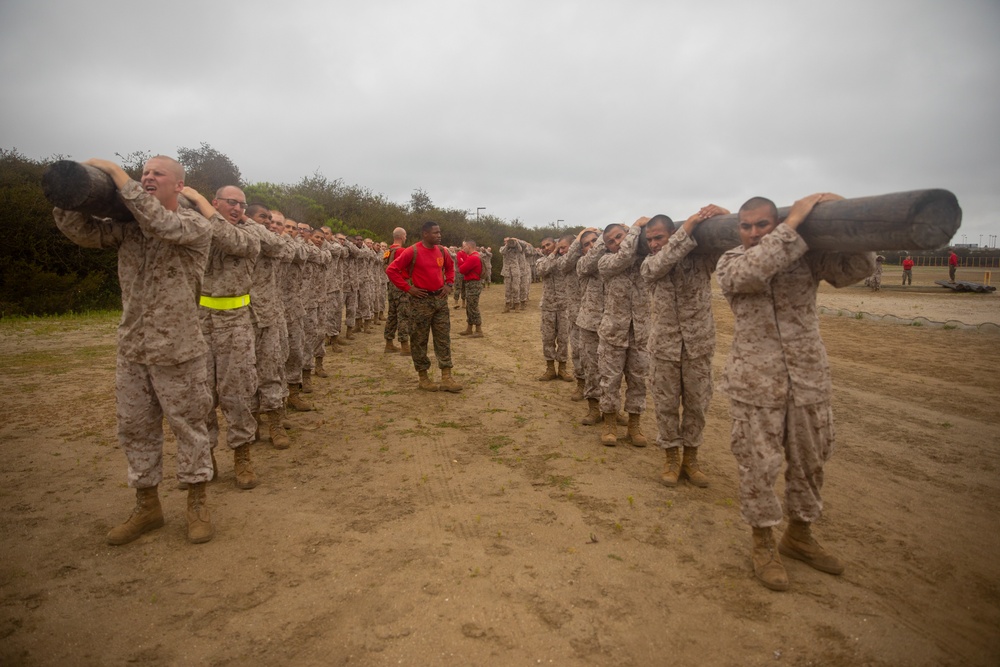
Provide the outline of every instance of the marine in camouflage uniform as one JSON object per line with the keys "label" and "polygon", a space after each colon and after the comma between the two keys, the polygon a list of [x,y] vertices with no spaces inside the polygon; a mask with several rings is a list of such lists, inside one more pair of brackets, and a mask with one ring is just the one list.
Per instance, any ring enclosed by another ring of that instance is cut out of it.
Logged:
{"label": "marine in camouflage uniform", "polygon": [[538,379],[542,381],[558,379],[569,381],[573,379],[568,373],[566,367],[568,357],[569,329],[569,318],[566,300],[566,276],[559,268],[560,255],[556,252],[556,244],[552,238],[544,238],[541,243],[541,256],[536,261],[537,271],[542,280],[542,296],[540,304],[541,316],[540,323],[543,353],[546,363],[546,371]]}
{"label": "marine in camouflage uniform", "polygon": [[[778,553],[799,559],[822,571],[838,574],[844,570],[841,561],[824,550],[811,535],[810,526],[822,513],[823,466],[834,449],[830,372],[816,310],[816,293],[820,279],[840,287],[860,281],[874,269],[873,253],[812,252],[796,230],[816,204],[836,196],[821,194],[798,200],[780,225],[773,201],[753,197],[738,212],[742,246],[724,253],[717,266],[717,279],[736,319],[732,347],[722,379],[722,388],[729,397],[732,420],[732,450],[738,464],[741,514],[753,530],[752,560],[756,577],[767,587],[785,591],[789,583]],[[771,528],[783,520],[782,506],[773,488],[784,460],[785,464],[785,504],[790,524],[776,550]]]}
{"label": "marine in camouflage uniform", "polygon": [[[213,393],[214,405],[221,409],[226,421],[226,439],[228,447],[233,450],[235,485],[242,489],[252,489],[259,483],[250,459],[250,445],[254,442],[257,424],[252,405],[257,386],[255,338],[249,305],[254,269],[260,250],[259,236],[250,229],[252,222],[244,221],[245,194],[236,186],[224,186],[218,190],[212,203],[218,213],[212,216],[213,236],[209,262],[202,283],[199,313],[203,334],[209,346],[206,362],[209,385]],[[216,448],[220,434],[217,412],[214,408],[208,414],[208,429],[212,450]]]}
{"label": "marine in camouflage uniform", "polygon": [[303,275],[302,297],[306,313],[304,338],[303,379],[303,391],[311,391],[311,376],[328,377],[322,364],[325,357],[326,318],[329,272],[332,261],[331,251],[326,248],[325,238],[320,230],[312,228],[304,223],[300,223],[301,236],[308,240],[309,257]]}
{"label": "marine in camouflage uniform", "polygon": [[576,268],[582,252],[582,246],[579,236],[565,235],[557,243],[557,251],[561,251],[556,270],[563,275],[565,283],[565,299],[568,317],[570,357],[573,363],[573,371],[572,378],[576,380],[577,387],[570,400],[579,401],[584,399],[585,375],[582,361],[580,355],[580,328],[576,325],[581,299],[581,291],[580,282]]}
{"label": "marine in camouflage uniform", "polygon": [[300,395],[302,389],[305,346],[305,336],[304,321],[306,313],[302,298],[302,289],[304,278],[304,271],[309,255],[308,244],[299,236],[298,225],[293,219],[286,219],[283,223],[293,255],[291,260],[283,264],[280,291],[284,302],[288,344],[288,354],[285,361],[285,378],[288,390],[287,406],[293,409],[303,411],[313,410],[312,406]]}
{"label": "marine in camouflage uniform", "polygon": [[463,244],[463,252],[458,254],[463,258],[462,264],[457,267],[456,275],[462,275],[467,323],[467,329],[458,335],[467,335],[474,338],[483,337],[482,326],[482,317],[479,304],[483,287],[482,278],[482,254],[477,251],[476,241],[468,240]]}
{"label": "marine in camouflage uniform", "polygon": [[521,310],[525,309],[529,298],[530,286],[533,280],[533,270],[535,267],[535,262],[539,254],[531,244],[523,241],[519,241],[522,247],[522,253],[518,258],[521,264],[521,270],[519,275],[518,298]]}
{"label": "marine in camouflage uniform", "polygon": [[652,303],[649,349],[652,364],[651,385],[658,430],[657,443],[667,453],[661,480],[668,486],[675,486],[682,476],[696,486],[707,488],[709,481],[698,465],[698,449],[702,443],[705,418],[712,395],[712,360],[715,349],[715,327],[712,309],[711,275],[715,268],[717,255],[691,253],[698,246],[691,233],[697,224],[711,217],[729,213],[719,207],[707,206],[691,217],[676,232],[674,222],[665,216],[656,216],[646,223],[645,230],[652,253],[643,262],[640,273],[651,289]]}
{"label": "marine in camouflage uniform", "polygon": [[645,410],[646,380],[649,370],[649,356],[647,348],[650,303],[646,285],[640,276],[641,257],[636,254],[641,227],[637,224],[625,231],[622,225],[610,226],[604,233],[605,246],[609,250],[598,262],[599,274],[604,283],[604,311],[599,328],[598,360],[601,386],[600,404],[605,427],[600,441],[607,446],[614,446],[617,441],[617,415],[620,405],[620,392],[623,377],[626,385],[625,410],[628,414],[627,438],[634,446],[642,447],[649,443],[641,430],[641,413]]}
{"label": "marine in camouflage uniform", "polygon": [[490,247],[486,247],[485,249],[480,251],[480,256],[483,266],[481,280],[484,288],[489,288],[492,283],[492,251]]}
{"label": "marine in camouflage uniform", "polygon": [[500,250],[503,261],[501,272],[505,287],[505,304],[503,313],[519,309],[520,299],[520,287],[522,272],[522,263],[521,258],[524,251],[520,241],[514,238],[506,238]]}
{"label": "marine in camouflage uniform", "polygon": [[584,230],[580,235],[582,257],[577,261],[576,271],[579,282],[581,295],[579,311],[575,323],[578,329],[579,356],[584,378],[584,397],[588,403],[588,412],[581,422],[585,425],[593,425],[601,422],[600,399],[601,393],[598,354],[599,337],[597,332],[603,315],[604,305],[604,284],[599,275],[598,267],[600,258],[606,253],[603,235],[594,231],[593,238]]}
{"label": "marine in camouflage uniform", "polygon": [[[401,355],[410,356],[409,334],[410,326],[410,306],[408,294],[397,287],[390,281],[388,281],[387,294],[389,302],[384,335],[386,341],[385,352],[389,353],[399,351]],[[398,253],[403,249],[406,238],[405,230],[397,227],[393,232],[393,244],[389,247],[386,268],[394,261]],[[394,346],[393,341],[397,336],[400,343],[400,349]],[[388,278],[383,269],[382,274]]]}
{"label": "marine in camouflage uniform", "polygon": [[[183,187],[184,169],[173,159],[158,156],[146,161],[140,183],[132,180],[116,163],[93,159],[87,163],[110,175],[125,206],[134,214],[135,222],[98,219],[56,208],[52,213],[59,230],[82,248],[116,248],[123,309],[119,325],[116,382],[118,441],[128,460],[128,486],[136,489],[136,505],[130,517],[107,534],[108,544],[121,545],[165,524],[157,488],[162,479],[164,416],[177,439],[177,480],[189,484],[187,515],[189,542],[206,542],[215,534],[205,501],[205,484],[213,475],[206,419],[213,401],[207,383],[205,360],[207,346],[199,325],[197,308],[199,289],[208,260],[213,227],[198,211],[178,207],[177,195]],[[184,193],[203,211],[210,214],[211,204],[188,187]]]}
{"label": "marine in camouflage uniform", "polygon": [[282,262],[292,259],[293,252],[286,238],[281,235],[283,231],[266,208],[258,204],[251,204],[246,211],[250,223],[247,230],[257,235],[262,250],[255,263],[251,291],[250,315],[254,326],[257,387],[251,403],[251,411],[268,422],[270,437],[275,448],[284,448],[290,444],[282,423],[285,398],[287,394],[284,377],[284,364],[287,353],[287,332],[279,289],[279,278]]}

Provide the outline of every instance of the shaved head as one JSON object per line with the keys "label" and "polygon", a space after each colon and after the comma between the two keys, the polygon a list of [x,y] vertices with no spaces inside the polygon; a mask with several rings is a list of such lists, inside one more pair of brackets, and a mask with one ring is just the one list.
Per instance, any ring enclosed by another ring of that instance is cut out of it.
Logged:
{"label": "shaved head", "polygon": [[149,159],[146,163],[147,165],[155,160],[161,162],[163,167],[167,169],[173,173],[177,180],[183,181],[185,177],[185,171],[183,166],[176,160],[167,156],[162,155],[158,155]]}

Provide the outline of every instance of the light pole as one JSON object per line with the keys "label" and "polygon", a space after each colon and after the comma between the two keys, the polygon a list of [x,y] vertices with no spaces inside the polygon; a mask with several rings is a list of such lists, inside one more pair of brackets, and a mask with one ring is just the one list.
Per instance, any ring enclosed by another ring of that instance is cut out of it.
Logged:
{"label": "light pole", "polygon": [[562,219],[557,219],[556,223],[555,225],[558,230],[559,227],[559,223],[564,222],[564,220]]}
{"label": "light pole", "polygon": [[982,242],[983,234],[980,234],[979,237],[979,246],[981,249],[982,245]]}
{"label": "light pole", "polygon": [[486,209],[486,207],[477,207],[476,211],[476,215],[477,223],[479,222],[479,212]]}

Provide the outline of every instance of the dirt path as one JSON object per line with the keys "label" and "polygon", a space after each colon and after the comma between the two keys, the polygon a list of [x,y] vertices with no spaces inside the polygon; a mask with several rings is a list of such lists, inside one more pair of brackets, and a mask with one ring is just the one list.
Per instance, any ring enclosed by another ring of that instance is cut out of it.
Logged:
{"label": "dirt path", "polygon": [[[725,397],[714,397],[703,456],[712,487],[664,489],[657,481],[662,455],[657,449],[603,448],[594,429],[577,424],[585,408],[568,400],[572,384],[534,381],[541,370],[536,284],[528,312],[500,315],[502,289],[484,294],[485,340],[455,339],[456,376],[467,388],[459,395],[417,394],[410,360],[383,354],[380,334],[366,336],[329,365],[334,372],[313,395],[320,411],[295,416],[294,448],[281,452],[262,442],[253,452],[263,484],[249,493],[233,488],[231,456],[221,455],[221,480],[210,485],[209,500],[219,533],[208,545],[192,546],[184,540],[183,495],[171,481],[161,487],[167,525],[128,546],[111,548],[102,541],[108,528],[128,515],[134,496],[125,486],[125,459],[116,447],[113,395],[114,326],[107,321],[0,325],[0,394],[4,455],[0,481],[0,664],[173,664],[418,665],[544,664],[573,665],[993,665],[1000,659],[1000,578],[997,574],[1000,448],[1000,336],[990,333],[889,325],[833,316],[821,321],[834,372],[838,449],[828,468],[825,515],[816,533],[848,562],[847,573],[835,578],[789,562],[790,592],[770,593],[753,580],[748,559],[750,531],[740,522]],[[731,340],[732,319],[722,298],[716,298],[719,371]],[[172,474],[174,444],[168,437],[166,468]],[[650,412],[644,420],[647,434],[656,432]]]}

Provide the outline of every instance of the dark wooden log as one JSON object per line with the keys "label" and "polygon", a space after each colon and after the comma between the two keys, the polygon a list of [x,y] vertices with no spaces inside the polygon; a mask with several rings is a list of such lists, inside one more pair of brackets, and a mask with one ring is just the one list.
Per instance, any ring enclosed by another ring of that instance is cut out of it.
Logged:
{"label": "dark wooden log", "polygon": [[[954,194],[941,188],[914,191],[826,202],[817,205],[797,230],[812,250],[850,252],[861,251],[928,250],[943,247],[952,239],[961,222],[961,209]],[[738,216],[733,214],[709,219],[697,226],[693,234],[699,245],[695,252],[718,253],[741,245],[738,230]],[[783,220],[790,211],[790,207],[779,208],[779,219]]]}
{"label": "dark wooden log", "polygon": [[70,160],[60,160],[49,166],[41,178],[44,195],[54,206],[67,210],[75,211],[99,217],[125,221],[135,220],[132,213],[123,203],[111,177],[95,167]]}

